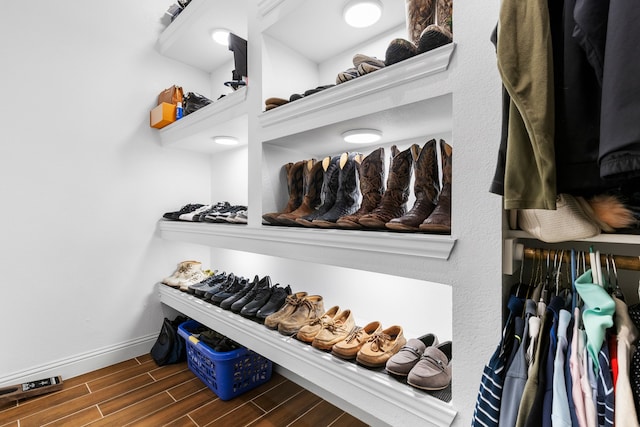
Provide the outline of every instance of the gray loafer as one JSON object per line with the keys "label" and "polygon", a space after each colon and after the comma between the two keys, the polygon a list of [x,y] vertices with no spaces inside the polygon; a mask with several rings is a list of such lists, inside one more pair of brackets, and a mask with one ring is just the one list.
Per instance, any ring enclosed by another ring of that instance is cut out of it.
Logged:
{"label": "gray loafer", "polygon": [[407,376],[411,370],[421,358],[426,348],[438,344],[438,338],[433,334],[427,334],[416,339],[416,338],[409,339],[403,347],[386,362],[386,369],[389,373],[400,376]]}
{"label": "gray loafer", "polygon": [[411,370],[407,377],[407,383],[414,387],[425,390],[441,390],[447,387],[451,381],[451,367],[452,341],[447,341],[436,346],[427,347],[420,359]]}

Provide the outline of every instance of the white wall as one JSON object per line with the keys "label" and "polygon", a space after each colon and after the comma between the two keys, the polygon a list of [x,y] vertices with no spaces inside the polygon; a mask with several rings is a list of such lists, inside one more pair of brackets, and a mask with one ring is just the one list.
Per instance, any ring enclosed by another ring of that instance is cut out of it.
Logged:
{"label": "white wall", "polygon": [[163,28],[159,20],[169,3],[153,0],[96,2],[36,0],[29,2],[3,2],[0,23],[2,102],[0,106],[0,278],[0,302],[2,346],[0,352],[0,383],[12,383],[46,374],[69,376],[121,360],[121,358],[147,352],[164,316],[153,285],[185,258],[208,259],[208,248],[164,242],[156,237],[156,223],[164,211],[173,210],[188,202],[210,200],[209,157],[160,147],[157,131],[149,127],[148,116],[159,92],[174,83],[182,84],[187,90],[210,91],[209,76],[161,56],[154,50],[157,37]]}

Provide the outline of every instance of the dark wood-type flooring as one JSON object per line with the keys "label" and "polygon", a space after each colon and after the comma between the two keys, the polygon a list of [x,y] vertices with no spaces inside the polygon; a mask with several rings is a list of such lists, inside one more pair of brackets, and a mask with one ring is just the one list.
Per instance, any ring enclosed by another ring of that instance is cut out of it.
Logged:
{"label": "dark wood-type flooring", "polygon": [[61,391],[20,401],[0,404],[0,426],[20,427],[45,426],[186,426],[269,426],[322,427],[366,426],[362,422],[303,388],[274,372],[270,381],[229,401],[222,401],[189,370],[186,363],[158,367],[148,354],[73,378],[63,379],[64,387]]}

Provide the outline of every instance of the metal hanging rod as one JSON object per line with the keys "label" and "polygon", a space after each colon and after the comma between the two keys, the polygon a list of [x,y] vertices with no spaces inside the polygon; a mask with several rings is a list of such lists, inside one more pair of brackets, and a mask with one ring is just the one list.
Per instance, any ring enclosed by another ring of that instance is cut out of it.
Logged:
{"label": "metal hanging rod", "polygon": [[[554,259],[562,254],[560,250],[554,250],[530,248],[524,248],[524,255],[525,259],[538,261],[543,260],[547,260],[547,258]],[[617,268],[620,269],[640,271],[640,257],[629,256],[613,255],[613,259]],[[570,251],[564,250],[563,262],[570,262]],[[605,265],[607,256],[611,257],[611,255],[601,254],[601,261],[602,265]],[[590,263],[588,255],[585,262]]]}

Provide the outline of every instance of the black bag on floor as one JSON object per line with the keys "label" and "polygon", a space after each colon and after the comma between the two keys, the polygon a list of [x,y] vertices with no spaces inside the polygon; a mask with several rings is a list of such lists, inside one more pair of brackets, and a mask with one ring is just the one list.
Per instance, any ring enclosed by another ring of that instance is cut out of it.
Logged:
{"label": "black bag on floor", "polygon": [[183,316],[178,316],[172,321],[167,318],[164,318],[163,324],[157,340],[151,349],[150,353],[156,364],[160,366],[182,362],[186,360],[186,349],[184,339],[178,333],[178,326],[189,319]]}

